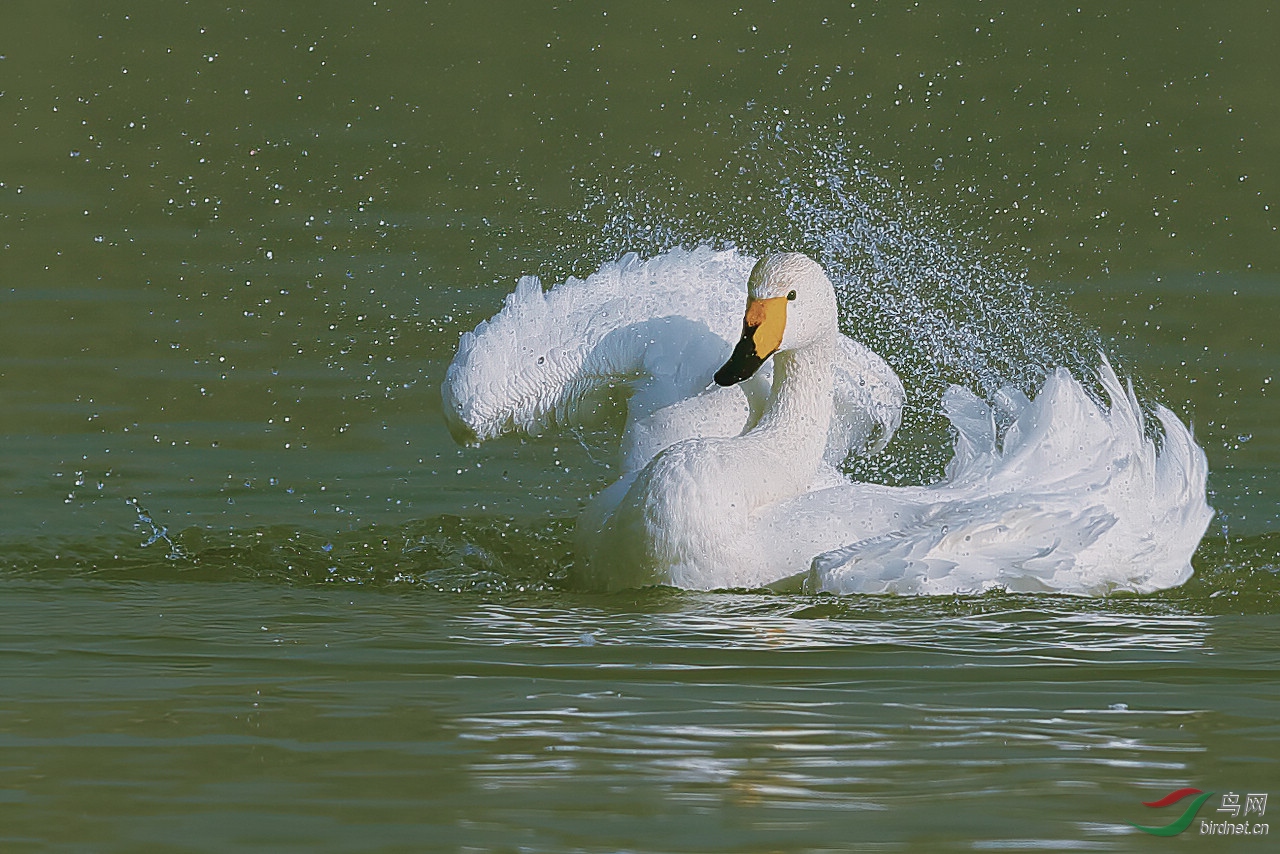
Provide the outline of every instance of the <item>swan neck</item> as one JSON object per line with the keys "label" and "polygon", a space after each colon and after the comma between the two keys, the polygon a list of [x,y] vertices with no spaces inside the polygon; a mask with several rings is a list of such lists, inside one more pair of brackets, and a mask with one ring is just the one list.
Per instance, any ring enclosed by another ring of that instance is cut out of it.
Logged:
{"label": "swan neck", "polygon": [[789,466],[806,471],[816,470],[825,449],[833,405],[832,398],[834,342],[825,340],[798,350],[781,352],[775,355],[775,379],[771,397],[764,413],[752,433],[763,439],[777,442],[776,448],[787,457]]}

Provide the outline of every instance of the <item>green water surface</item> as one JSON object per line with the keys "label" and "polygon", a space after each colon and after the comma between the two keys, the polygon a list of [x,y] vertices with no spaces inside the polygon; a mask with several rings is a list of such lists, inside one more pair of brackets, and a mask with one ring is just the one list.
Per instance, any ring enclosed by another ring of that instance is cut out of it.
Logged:
{"label": "green water surface", "polygon": [[[0,849],[7,851],[731,851],[1144,850],[1174,846],[1265,852],[1266,838],[1147,837],[1130,824],[1168,825],[1186,806],[1143,807],[1177,788],[1280,794],[1280,216],[1280,14],[1267,3],[410,3],[393,0],[239,5],[117,1],[0,4],[0,734]],[[902,436],[854,474],[901,483],[937,474],[948,438],[936,404],[944,384],[1033,386],[1054,361],[1085,371],[1103,350],[1150,401],[1162,401],[1191,423],[1208,456],[1214,519],[1187,586],[1151,596],[1086,599],[997,595],[923,600],[655,590],[591,597],[566,588],[571,520],[585,498],[610,480],[606,437],[572,436],[458,449],[441,421],[438,386],[461,333],[495,312],[519,275],[588,275],[605,259],[699,243],[810,251],[837,274],[846,329],[874,344],[903,375],[913,402]],[[1219,793],[1200,812],[1216,821]]]}

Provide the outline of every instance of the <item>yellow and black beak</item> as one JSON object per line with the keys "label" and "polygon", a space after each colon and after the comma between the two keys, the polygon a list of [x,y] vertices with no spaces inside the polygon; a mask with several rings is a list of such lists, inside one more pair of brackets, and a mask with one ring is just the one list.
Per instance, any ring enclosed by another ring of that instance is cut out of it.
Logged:
{"label": "yellow and black beak", "polygon": [[715,382],[721,386],[730,386],[750,378],[770,355],[777,351],[781,344],[785,326],[788,297],[758,299],[749,297],[743,324],[742,336],[727,362],[714,375]]}

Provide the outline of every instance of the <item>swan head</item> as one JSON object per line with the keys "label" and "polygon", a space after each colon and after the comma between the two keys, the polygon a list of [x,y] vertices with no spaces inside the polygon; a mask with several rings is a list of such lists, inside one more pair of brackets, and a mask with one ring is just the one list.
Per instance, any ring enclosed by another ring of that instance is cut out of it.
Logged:
{"label": "swan head", "polygon": [[801,253],[779,253],[763,257],[755,264],[748,281],[748,296],[741,337],[728,361],[715,375],[715,382],[722,386],[734,385],[752,376],[769,357],[777,352],[801,349],[818,340],[831,337],[838,332],[838,311],[834,287],[820,265]]}

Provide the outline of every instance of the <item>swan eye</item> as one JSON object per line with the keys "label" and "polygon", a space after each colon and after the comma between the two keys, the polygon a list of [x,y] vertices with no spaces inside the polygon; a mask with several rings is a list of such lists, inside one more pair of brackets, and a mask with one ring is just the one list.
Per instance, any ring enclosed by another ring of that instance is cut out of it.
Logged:
{"label": "swan eye", "polygon": [[543,354],[543,356],[539,356],[536,361],[538,365],[542,365],[546,362],[546,358]]}
{"label": "swan eye", "polygon": [[786,299],[789,301],[793,301],[797,298],[797,294],[795,290],[792,290],[787,294]]}

